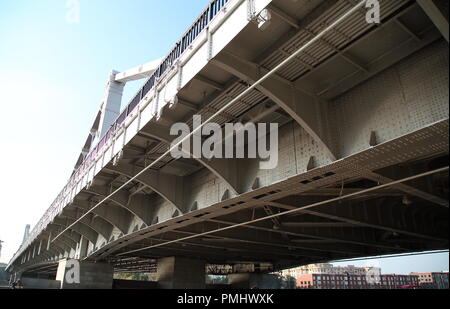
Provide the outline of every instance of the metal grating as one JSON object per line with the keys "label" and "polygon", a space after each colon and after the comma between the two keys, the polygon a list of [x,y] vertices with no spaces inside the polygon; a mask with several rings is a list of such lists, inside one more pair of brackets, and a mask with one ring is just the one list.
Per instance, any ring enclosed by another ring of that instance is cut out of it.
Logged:
{"label": "metal grating", "polygon": [[[312,46],[308,51],[303,53],[298,57],[298,61],[294,62],[280,70],[278,74],[287,80],[294,81],[308,73],[315,67],[336,53],[336,49],[341,49],[348,45],[355,40],[362,34],[377,26],[368,24],[365,20],[365,10],[358,12],[338,26],[331,32],[324,36],[322,40]],[[261,63],[265,68],[272,69],[280,63],[296,50],[308,42],[313,37],[323,29],[333,22],[337,17],[343,14],[355,5],[347,0],[337,2],[334,6],[319,17],[303,28],[297,34]],[[410,1],[408,0],[383,0],[381,3],[381,16],[386,18]]]}

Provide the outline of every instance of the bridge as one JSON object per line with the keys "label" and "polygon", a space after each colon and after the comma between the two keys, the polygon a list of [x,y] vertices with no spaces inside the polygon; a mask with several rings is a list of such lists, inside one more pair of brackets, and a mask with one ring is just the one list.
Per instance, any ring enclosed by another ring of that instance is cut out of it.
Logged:
{"label": "bridge", "polygon": [[[307,264],[349,258],[448,249],[448,100],[448,2],[436,0],[380,0],[380,23],[368,23],[365,4],[355,0],[213,0],[164,59],[123,72],[112,71],[107,84],[105,97],[69,181],[8,264],[7,270],[18,276],[63,280],[71,259],[81,264],[81,287],[111,287],[113,272],[157,272],[160,288],[180,288],[205,287],[205,274],[228,274],[231,283],[241,284],[270,272]],[[193,114],[218,123],[275,123],[279,125],[278,163],[275,169],[259,169],[263,159],[173,158],[167,151],[175,137],[169,134],[173,123],[182,122],[193,126]],[[124,109],[120,110],[124,85],[129,81],[145,78],[146,82]]]}

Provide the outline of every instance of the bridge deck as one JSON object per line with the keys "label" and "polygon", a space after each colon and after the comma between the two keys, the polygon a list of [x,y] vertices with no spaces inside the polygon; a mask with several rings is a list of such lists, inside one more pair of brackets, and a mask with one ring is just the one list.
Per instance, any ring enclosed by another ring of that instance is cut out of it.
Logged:
{"label": "bridge deck", "polygon": [[[169,135],[170,125],[181,121],[192,125],[192,114],[200,114],[206,119],[317,34],[322,29],[352,7],[352,1],[254,1],[246,1],[232,0],[223,5],[208,22],[200,15],[189,41],[180,40],[182,49],[175,48],[164,61],[163,66],[130,103],[113,127],[93,150],[11,262],[10,268],[42,273],[55,271],[54,263],[64,257],[76,257],[91,260],[110,260],[118,270],[151,269],[158,258],[168,256],[182,256],[206,259],[210,265],[252,264],[254,268],[266,263],[273,269],[343,258],[448,248],[448,170],[379,190],[323,204],[294,213],[289,211],[446,166],[448,151],[448,46],[432,22],[414,1],[385,0],[381,1],[382,25],[370,25],[365,20],[365,10],[357,12],[277,73],[215,119],[219,123],[253,121],[279,124],[279,163],[275,170],[260,170],[258,159],[177,159],[167,156],[151,169],[138,177],[91,212],[92,207],[126,183],[165,151],[173,138]],[[257,16],[265,7],[272,13],[268,26],[259,29]],[[127,264],[129,258],[139,262]]]}

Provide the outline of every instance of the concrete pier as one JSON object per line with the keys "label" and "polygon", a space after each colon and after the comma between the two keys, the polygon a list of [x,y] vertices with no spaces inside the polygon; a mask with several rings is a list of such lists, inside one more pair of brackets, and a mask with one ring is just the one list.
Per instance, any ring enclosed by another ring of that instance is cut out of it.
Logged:
{"label": "concrete pier", "polygon": [[61,282],[61,289],[112,289],[113,283],[113,269],[112,265],[105,263],[97,263],[66,259],[59,262],[57,273],[56,280]]}
{"label": "concrete pier", "polygon": [[246,274],[234,274],[228,275],[228,282],[232,289],[237,289],[279,289],[280,285],[275,275],[267,274],[244,273]]}
{"label": "concrete pier", "polygon": [[197,260],[178,257],[166,257],[158,260],[157,266],[158,282],[158,288],[165,289],[203,289],[206,287],[205,278],[205,261],[201,260]]}

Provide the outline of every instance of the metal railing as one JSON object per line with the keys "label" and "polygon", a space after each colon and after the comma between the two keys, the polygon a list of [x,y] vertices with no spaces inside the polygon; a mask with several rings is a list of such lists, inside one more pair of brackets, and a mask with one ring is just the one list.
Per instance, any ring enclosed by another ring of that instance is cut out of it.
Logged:
{"label": "metal railing", "polygon": [[19,249],[14,256],[12,262],[21,254],[23,249],[27,248],[36,237],[70,201],[71,197],[69,195],[78,184],[81,178],[89,169],[91,164],[96,156],[108,143],[119,129],[124,122],[127,116],[131,114],[148,92],[152,90],[158,80],[180,57],[192,43],[202,32],[224,7],[227,3],[233,0],[213,0],[201,14],[175,45],[156,70],[141,89],[129,103],[110,128],[93,149],[92,149],[83,162],[74,172],[66,185],[32,230],[27,240]]}

